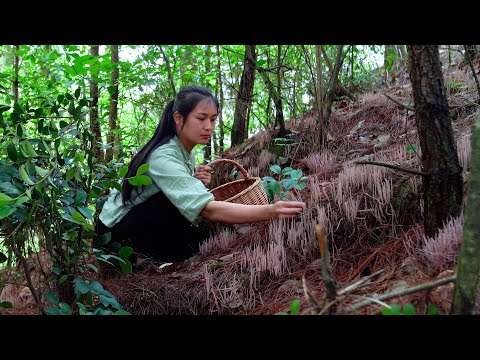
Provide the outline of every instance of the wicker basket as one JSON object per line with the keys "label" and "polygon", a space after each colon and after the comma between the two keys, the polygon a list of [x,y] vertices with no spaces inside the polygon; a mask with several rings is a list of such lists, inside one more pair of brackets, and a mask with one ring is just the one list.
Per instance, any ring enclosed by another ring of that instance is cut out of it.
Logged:
{"label": "wicker basket", "polygon": [[244,179],[236,180],[217,187],[209,191],[214,195],[215,200],[250,205],[261,205],[268,204],[268,197],[261,183],[261,179],[257,177],[250,177],[246,170],[237,162],[229,159],[217,159],[210,162],[209,165],[212,166],[221,162],[229,163],[235,166],[240,170],[244,177]]}

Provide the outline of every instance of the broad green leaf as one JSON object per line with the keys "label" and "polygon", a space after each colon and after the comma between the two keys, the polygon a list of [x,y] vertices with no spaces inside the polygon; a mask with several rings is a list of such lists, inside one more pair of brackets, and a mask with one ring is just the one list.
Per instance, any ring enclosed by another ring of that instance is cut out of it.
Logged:
{"label": "broad green leaf", "polygon": [[61,284],[67,280],[69,276],[70,275],[66,274],[64,275],[58,280],[58,284]]}
{"label": "broad green leaf", "polygon": [[79,314],[82,315],[86,315],[88,314],[88,310],[86,306],[83,304],[79,302],[77,302],[77,304],[79,308]]}
{"label": "broad green leaf", "polygon": [[62,315],[71,315],[72,313],[70,306],[67,303],[61,302],[58,304]]}
{"label": "broad green leaf", "polygon": [[84,207],[82,207],[78,206],[77,208],[82,215],[86,218],[92,221],[93,221],[93,211],[91,209]]}
{"label": "broad green leaf", "polygon": [[0,182],[0,191],[13,197],[16,197],[22,194],[22,190],[21,192],[13,183],[9,182]]}
{"label": "broad green leaf", "polygon": [[74,177],[76,168],[74,167],[73,167],[67,171],[65,179],[67,181],[69,181]]}
{"label": "broad green leaf", "polygon": [[114,297],[107,296],[103,295],[100,295],[99,298],[100,302],[105,305],[114,307],[116,309],[121,310],[122,308],[121,306]]}
{"label": "broad green leaf", "polygon": [[427,315],[438,315],[438,310],[436,306],[432,304],[429,304],[428,308],[427,309]]}
{"label": "broad green leaf", "polygon": [[95,265],[88,263],[84,266],[91,268],[95,273],[98,273],[98,269]]}
{"label": "broad green leaf", "polygon": [[22,196],[20,197],[15,199],[12,203],[13,206],[19,205],[25,202],[30,200],[31,199],[27,196]]}
{"label": "broad green leaf", "polygon": [[130,315],[132,314],[124,310],[118,310],[114,312],[113,311],[113,315]]}
{"label": "broad green leaf", "polygon": [[7,153],[9,158],[14,162],[16,161],[18,157],[16,149],[14,144],[12,143],[10,143],[7,147]]}
{"label": "broad green leaf", "polygon": [[62,311],[59,308],[55,307],[49,307],[45,309],[45,313],[49,315],[63,315]]}
{"label": "broad green leaf", "polygon": [[296,183],[296,180],[293,178],[282,179],[282,184],[285,190],[289,191],[289,190],[293,189]]}
{"label": "broad green leaf", "polygon": [[120,267],[124,273],[129,274],[131,274],[133,270],[132,269],[132,263],[126,259],[123,259],[126,261],[121,261],[120,263]]}
{"label": "broad green leaf", "polygon": [[[90,286],[83,281],[81,280],[79,281],[74,281],[75,287],[75,293],[80,295],[81,294],[87,294],[90,290]],[[76,278],[75,280],[77,280]]]}
{"label": "broad green leaf", "polygon": [[25,165],[21,165],[19,169],[19,172],[22,179],[25,183],[29,185],[33,185],[34,183],[31,179],[29,175],[27,173],[25,167]]}
{"label": "broad green leaf", "polygon": [[290,309],[290,314],[292,315],[296,315],[298,313],[300,306],[300,300],[296,299],[294,299],[291,304]]}
{"label": "broad green leaf", "polygon": [[123,258],[127,258],[129,256],[133,253],[133,251],[132,247],[127,246],[123,246],[118,252],[118,255]]}
{"label": "broad green leaf", "polygon": [[273,177],[269,176],[265,176],[261,179],[266,181],[268,182],[269,181],[276,181]]}
{"label": "broad green leaf", "polygon": [[12,214],[15,210],[15,208],[9,207],[1,207],[0,210],[0,219],[2,219]]}
{"label": "broad green leaf", "polygon": [[406,315],[415,315],[416,313],[415,307],[411,304],[405,304],[403,308],[403,314]]}
{"label": "broad green leaf", "polygon": [[297,180],[301,178],[302,176],[302,170],[298,169],[296,170],[292,170],[290,174],[290,175],[293,179],[297,179]]}
{"label": "broad green leaf", "polygon": [[13,308],[13,306],[10,302],[6,301],[1,301],[0,304],[0,308]]}
{"label": "broad green leaf", "polygon": [[279,192],[281,189],[280,183],[278,181],[274,180],[272,182],[271,180],[269,187],[273,192],[274,194]]}
{"label": "broad green leaf", "polygon": [[300,183],[295,183],[294,188],[299,190],[303,190],[306,186],[307,185],[303,182],[298,182]]}
{"label": "broad green leaf", "polygon": [[144,164],[142,164],[137,170],[136,174],[137,176],[143,174],[149,169],[150,165],[151,164],[146,163]]}
{"label": "broad green leaf", "polygon": [[87,221],[80,212],[76,211],[73,211],[71,215],[72,217],[72,218],[81,223],[88,223]]}
{"label": "broad green leaf", "polygon": [[9,196],[5,194],[1,193],[0,194],[0,207],[2,207],[7,204],[8,204],[14,200]]}
{"label": "broad green leaf", "polygon": [[121,167],[119,174],[120,179],[121,178],[125,177],[126,173],[127,175],[128,170],[128,166],[125,166]]}
{"label": "broad green leaf", "polygon": [[38,174],[42,177],[44,177],[50,172],[46,169],[44,169],[36,165],[35,164],[35,169],[37,173]]}
{"label": "broad green leaf", "polygon": [[83,204],[87,196],[87,193],[83,190],[79,189],[81,190],[77,190],[74,201],[75,205]]}
{"label": "broad green leaf", "polygon": [[129,183],[135,186],[145,185],[149,185],[153,183],[152,182],[151,178],[145,175],[138,175],[134,177],[129,179],[128,178]]}
{"label": "broad green leaf", "polygon": [[27,157],[37,157],[38,155],[28,140],[26,140],[21,143],[21,150],[23,150],[22,153],[24,150],[24,155]]}
{"label": "broad green leaf", "polygon": [[290,167],[286,167],[282,170],[281,174],[282,172],[282,175],[287,175],[291,173],[293,169]]}
{"label": "broad green leaf", "polygon": [[112,314],[111,311],[108,310],[103,308],[99,308],[95,310],[93,314],[96,315],[110,315]]}
{"label": "broad green leaf", "polygon": [[281,174],[281,170],[280,166],[276,165],[272,165],[271,167],[270,165],[270,170],[276,174]]}
{"label": "broad green leaf", "polygon": [[58,294],[48,291],[44,293],[44,295],[47,301],[51,302],[53,304],[57,305],[59,301],[59,299]]}

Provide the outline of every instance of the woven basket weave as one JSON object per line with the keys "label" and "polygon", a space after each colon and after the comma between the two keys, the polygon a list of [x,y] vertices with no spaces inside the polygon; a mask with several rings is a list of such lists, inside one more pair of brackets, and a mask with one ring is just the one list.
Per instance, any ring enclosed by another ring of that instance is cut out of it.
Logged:
{"label": "woven basket weave", "polygon": [[261,205],[268,204],[268,197],[261,183],[261,179],[258,177],[251,177],[248,173],[240,164],[233,160],[227,159],[217,159],[210,162],[208,166],[212,166],[221,162],[225,162],[233,165],[239,169],[243,175],[245,179],[236,180],[217,187],[209,191],[214,195],[215,200],[250,205]]}

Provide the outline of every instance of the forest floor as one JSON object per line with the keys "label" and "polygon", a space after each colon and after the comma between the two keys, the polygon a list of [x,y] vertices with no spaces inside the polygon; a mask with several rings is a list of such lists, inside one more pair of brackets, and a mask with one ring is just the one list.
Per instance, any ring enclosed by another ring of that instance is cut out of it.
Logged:
{"label": "forest floor", "polygon": [[[269,315],[293,311],[302,314],[326,313],[347,314],[380,314],[383,309],[398,305],[404,312],[413,311],[417,314],[426,314],[436,310],[440,315],[449,313],[453,283],[447,279],[454,274],[455,263],[462,237],[463,218],[452,219],[435,239],[424,238],[422,221],[421,177],[386,167],[356,163],[361,160],[387,163],[412,170],[421,170],[420,152],[414,112],[405,107],[414,107],[408,75],[404,72],[393,81],[376,90],[358,95],[357,99],[343,99],[336,102],[331,117],[331,130],[328,136],[328,150],[320,151],[315,133],[319,131],[314,111],[287,121],[291,142],[282,143],[275,139],[275,130],[258,132],[241,146],[227,150],[221,157],[237,160],[253,177],[271,176],[270,165],[274,163],[300,170],[309,177],[306,189],[287,193],[288,198],[306,201],[307,213],[291,221],[275,221],[216,228],[214,234],[193,258],[162,268],[151,268],[134,274],[103,273],[97,278],[131,314],[204,314]],[[458,63],[444,64],[444,77],[460,163],[464,169],[464,180],[467,187],[471,126],[479,115],[478,95],[469,67],[460,67]],[[333,303],[328,306],[325,276],[322,272],[320,247],[315,228],[315,224],[323,224],[330,251],[330,269],[337,295]],[[26,302],[21,306],[1,311],[5,314],[22,315],[39,314],[32,302]],[[227,167],[219,168],[214,179],[214,186],[233,180],[234,173]],[[437,281],[446,278],[445,284],[410,293],[412,287]],[[380,301],[377,296],[396,293],[400,295]],[[296,301],[299,305],[298,310],[293,308]]]}

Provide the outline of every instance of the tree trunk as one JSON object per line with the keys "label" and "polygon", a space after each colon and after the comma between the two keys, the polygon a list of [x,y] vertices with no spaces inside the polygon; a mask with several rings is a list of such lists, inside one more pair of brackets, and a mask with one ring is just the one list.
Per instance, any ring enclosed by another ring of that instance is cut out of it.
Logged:
{"label": "tree trunk", "polygon": [[[337,45],[337,54],[334,67],[332,71],[327,92],[325,98],[323,102],[323,108],[321,112],[322,120],[320,126],[320,130],[318,142],[322,148],[326,148],[326,135],[329,131],[330,127],[330,118],[332,110],[333,103],[335,96],[337,85],[339,83],[338,78],[342,63],[343,55],[342,57],[343,49],[343,45]],[[324,53],[325,60],[328,64],[327,58]]]}
{"label": "tree trunk", "polygon": [[118,45],[111,45],[111,61],[114,68],[111,75],[111,88],[115,89],[110,94],[110,103],[109,126],[109,131],[107,137],[107,142],[110,147],[106,151],[106,161],[108,162],[114,159],[114,151],[118,159],[119,149],[120,144],[117,140],[115,135],[116,131],[118,133],[117,119],[118,115],[118,86],[119,70],[117,66],[119,59],[119,50]]}
{"label": "tree trunk", "polygon": [[13,86],[14,104],[17,104],[19,99],[19,58],[18,53],[20,49],[20,45],[14,45],[14,63],[13,61],[14,67],[14,73]]}
{"label": "tree trunk", "polygon": [[424,220],[426,236],[433,237],[437,232],[450,218],[459,216],[461,212],[463,195],[463,186],[462,169],[459,163],[453,132],[449,115],[449,111],[438,49],[437,45],[408,45],[409,69],[415,107],[415,118],[419,136],[422,155],[422,168],[429,176],[424,177]]}
{"label": "tree trunk", "polygon": [[473,126],[471,139],[472,147],[467,199],[465,203],[463,240],[458,258],[457,267],[457,276],[453,296],[451,314],[457,314],[470,315],[474,313],[475,308],[480,271],[480,223],[479,219],[480,209],[480,117],[477,117],[476,122]]}
{"label": "tree trunk", "polygon": [[[97,78],[97,74],[91,74],[91,79],[89,83],[90,87],[90,97],[92,99],[90,103],[90,129],[94,137],[92,141],[91,147],[95,155],[99,159],[104,159],[103,152],[101,148],[96,145],[101,141],[101,133],[99,120],[98,115],[98,106],[99,90]],[[99,57],[99,45],[91,45],[91,57]]]}
{"label": "tree trunk", "polygon": [[159,48],[161,52],[166,65],[166,67],[168,79],[170,83],[171,89],[172,87],[173,97],[175,98],[177,93],[176,92],[175,84],[171,69],[170,61],[169,58],[164,51],[161,45]]}
{"label": "tree trunk", "polygon": [[224,148],[224,128],[222,112],[224,101],[223,85],[223,81],[221,71],[221,58],[220,49],[218,45],[216,46],[217,56],[217,68],[218,70],[217,81],[219,92],[219,99],[220,111],[218,115],[218,124],[220,133],[218,141],[219,141],[219,151],[215,151],[216,153],[223,152]]}
{"label": "tree trunk", "polygon": [[[248,132],[245,131],[247,120],[248,109],[251,105],[255,75],[255,70],[249,61],[245,60],[237,99],[235,107],[233,126],[231,136],[231,146],[241,145],[248,137]],[[245,59],[250,58],[255,62],[257,56],[255,52],[255,45],[245,45]]]}
{"label": "tree trunk", "polygon": [[315,45],[316,67],[316,74],[317,72],[315,88],[316,92],[316,103],[318,114],[319,114],[318,119],[318,123],[322,122],[321,121],[321,111],[318,109],[322,109],[323,97],[323,72],[322,57],[320,45]]}

